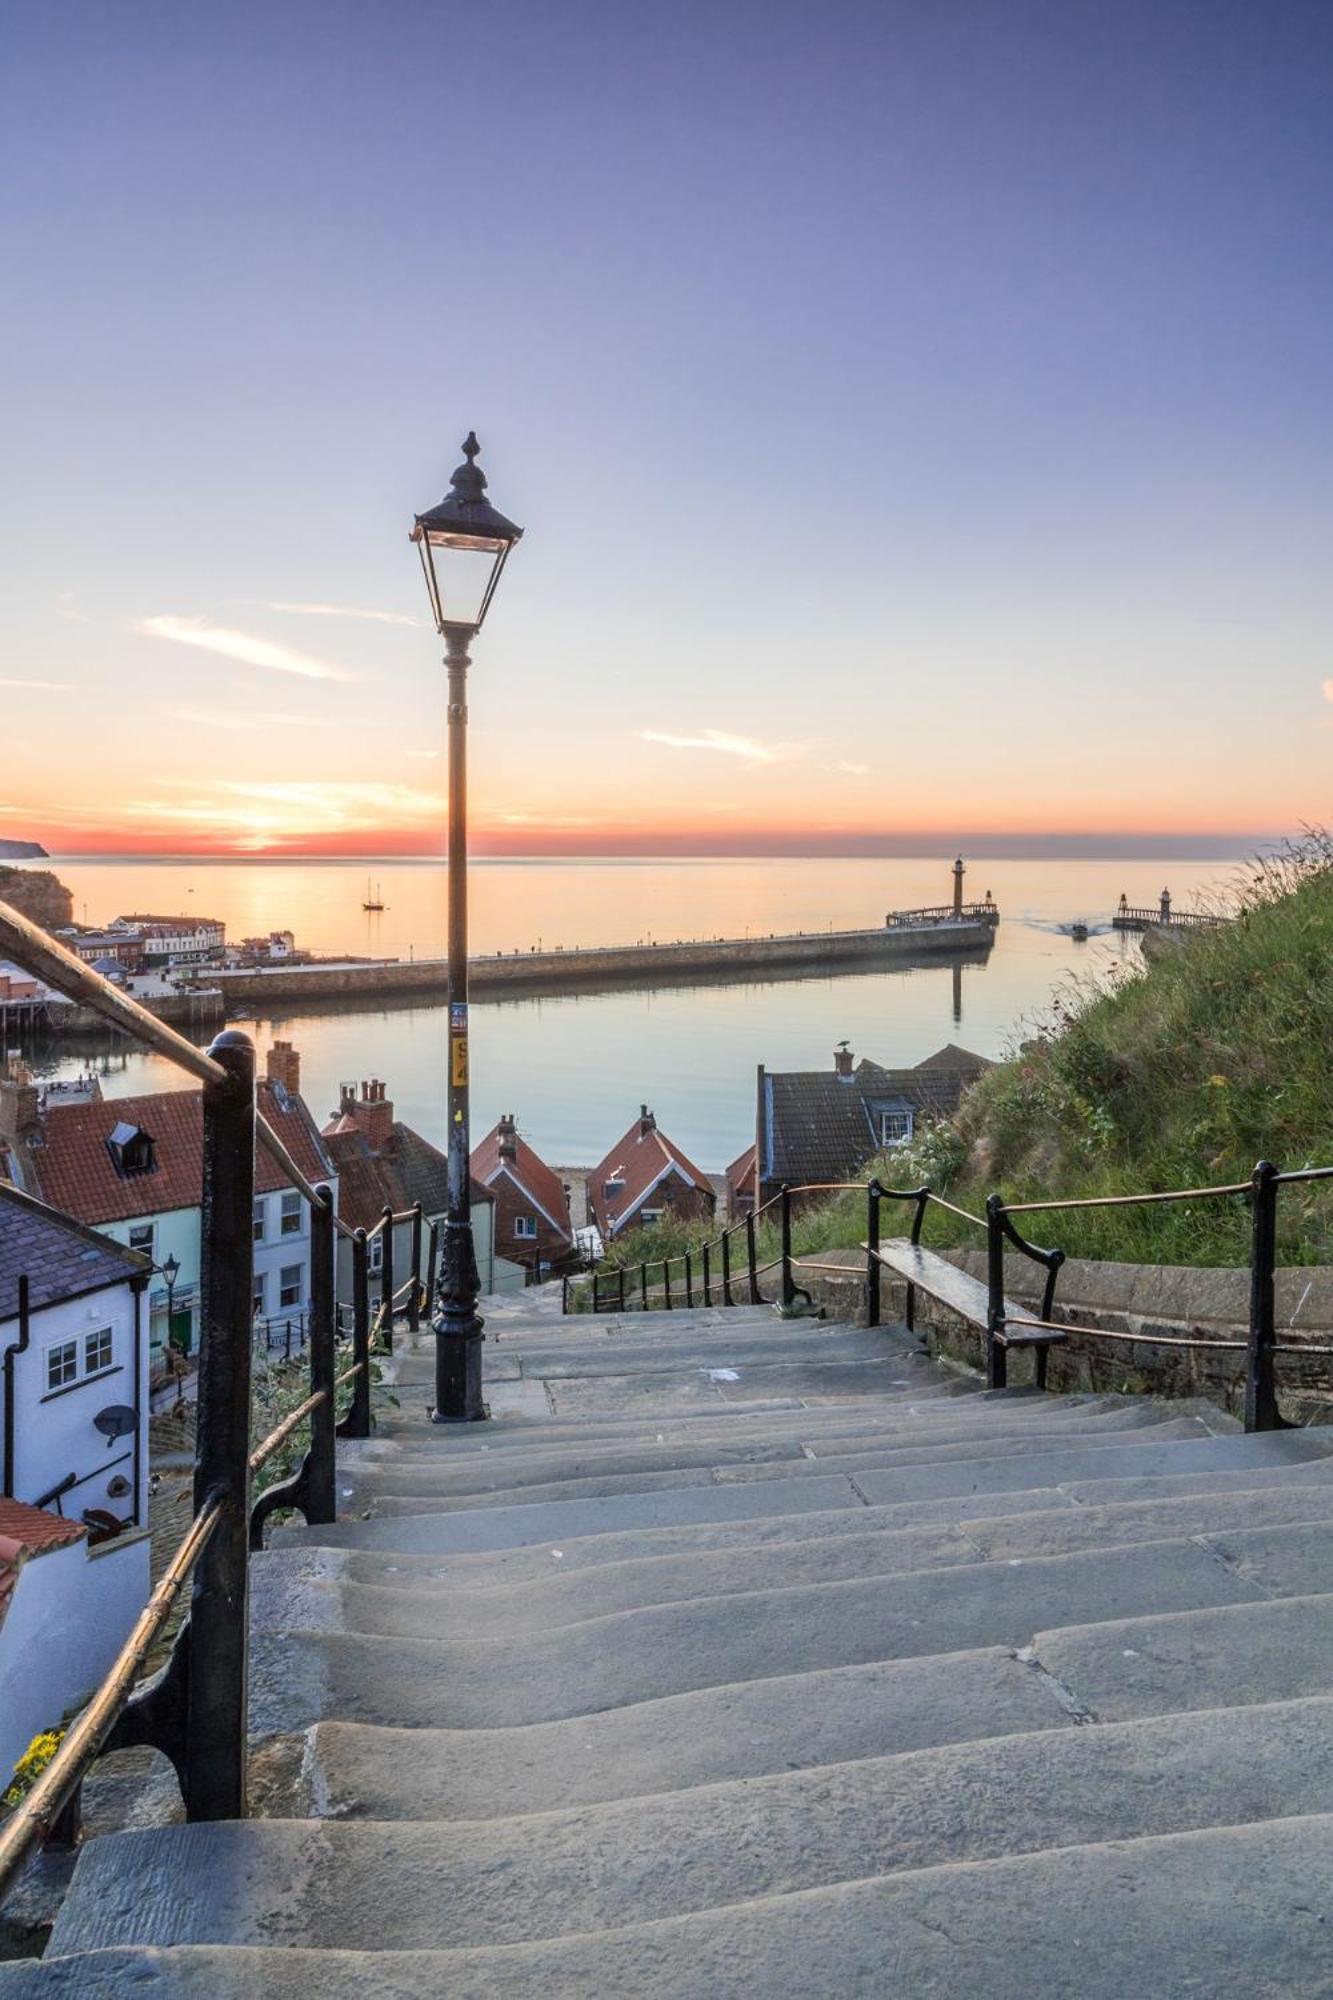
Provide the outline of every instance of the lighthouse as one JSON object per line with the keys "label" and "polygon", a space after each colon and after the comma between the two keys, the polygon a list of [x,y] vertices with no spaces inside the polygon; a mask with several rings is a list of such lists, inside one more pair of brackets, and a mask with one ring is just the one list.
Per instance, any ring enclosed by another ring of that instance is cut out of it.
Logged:
{"label": "lighthouse", "polygon": [[953,865],[953,916],[957,919],[961,918],[963,910],[963,887],[965,868],[963,859],[959,855]]}

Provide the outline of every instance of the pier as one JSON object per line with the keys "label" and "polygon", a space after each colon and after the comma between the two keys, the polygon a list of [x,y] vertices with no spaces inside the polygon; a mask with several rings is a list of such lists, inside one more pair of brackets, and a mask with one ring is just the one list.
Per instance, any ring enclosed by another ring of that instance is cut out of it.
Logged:
{"label": "pier", "polygon": [[[992,903],[955,914],[952,910],[892,913],[882,927],[623,946],[557,949],[475,956],[469,960],[469,991],[475,1001],[662,987],[902,969],[951,962],[984,962],[994,942],[999,912]],[[447,964],[442,958],[281,965],[205,974],[209,987],[218,989],[229,1012],[312,1011],[355,1003],[442,1002],[447,994]]]}
{"label": "pier", "polygon": [[1120,932],[1137,933],[1159,929],[1178,930],[1212,928],[1230,921],[1226,916],[1209,913],[1173,911],[1170,891],[1164,888],[1156,906],[1131,906],[1123,893],[1112,921],[1112,928]]}

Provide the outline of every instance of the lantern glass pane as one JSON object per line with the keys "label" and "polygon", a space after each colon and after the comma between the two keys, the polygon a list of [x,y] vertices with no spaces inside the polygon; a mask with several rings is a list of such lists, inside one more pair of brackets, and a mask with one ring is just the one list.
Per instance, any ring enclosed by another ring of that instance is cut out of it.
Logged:
{"label": "lantern glass pane", "polygon": [[432,535],[429,553],[437,581],[442,619],[447,623],[474,625],[479,621],[492,575],[498,559],[498,549],[494,546],[460,545],[456,538],[451,545],[444,545]]}

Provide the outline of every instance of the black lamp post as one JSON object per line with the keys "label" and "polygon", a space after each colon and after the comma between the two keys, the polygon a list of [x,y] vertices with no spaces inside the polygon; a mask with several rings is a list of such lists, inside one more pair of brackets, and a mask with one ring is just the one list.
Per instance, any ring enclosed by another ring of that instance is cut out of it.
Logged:
{"label": "black lamp post", "polygon": [[440,1309],[433,1324],[436,1338],[436,1392],[431,1421],[442,1423],[476,1421],[489,1415],[482,1394],[481,1346],[484,1325],[476,1309],[480,1286],[471,1221],[468,1043],[466,744],[466,681],[471,641],[483,623],[510,550],[523,532],[485,500],[486,478],[475,461],[480,447],[471,432],[463,445],[464,463],[454,471],[448,496],[436,507],[416,517],[411,539],[418,545],[435,624],[445,642],[448,677],[448,979],[449,983],[448,1194],[440,1278]]}
{"label": "black lamp post", "polygon": [[167,1289],[168,1341],[170,1341],[170,1325],[174,1312],[174,1291],[180,1268],[179,1260],[170,1253],[162,1264],[154,1266],[166,1280]]}

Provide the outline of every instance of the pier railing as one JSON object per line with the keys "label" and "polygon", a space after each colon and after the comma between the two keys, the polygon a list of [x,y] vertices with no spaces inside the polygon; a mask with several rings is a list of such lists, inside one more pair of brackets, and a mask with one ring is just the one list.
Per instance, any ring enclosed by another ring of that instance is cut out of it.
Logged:
{"label": "pier railing", "polygon": [[[694,1249],[609,1270],[595,1266],[588,1280],[564,1279],[564,1310],[605,1313],[770,1303],[792,1313],[800,1298],[813,1310],[813,1300],[798,1276],[828,1274],[856,1283],[857,1265],[792,1254],[792,1214],[797,1200],[852,1190],[863,1190],[867,1204],[862,1283],[866,1324],[881,1324],[884,1259],[881,1248],[883,1203],[907,1205],[912,1211],[906,1242],[919,1247],[926,1217],[933,1205],[968,1224],[984,1238],[987,1255],[985,1307],[977,1322],[982,1327],[988,1381],[1004,1386],[1006,1333],[1047,1333],[1094,1346],[1103,1343],[1236,1356],[1235,1374],[1243,1379],[1243,1424],[1247,1432],[1294,1427],[1278,1408],[1280,1364],[1291,1359],[1333,1358],[1333,1343],[1280,1340],[1275,1325],[1275,1291],[1278,1198],[1282,1188],[1333,1181],[1333,1167],[1307,1167],[1287,1172],[1260,1160],[1248,1180],[1211,1186],[1094,1197],[1007,1202],[998,1191],[988,1196],[984,1216],[962,1208],[929,1188],[892,1189],[876,1181],[786,1185],[763,1205]],[[1180,1203],[1242,1202],[1250,1209],[1249,1322],[1244,1337],[1163,1333],[1080,1324],[1055,1317],[1055,1292],[1067,1252],[1031,1242],[1015,1219],[1084,1209]],[[1005,1296],[1006,1248],[1044,1270],[1040,1307],[1033,1314],[1009,1312]],[[756,1223],[774,1209],[778,1211],[778,1256],[758,1261]],[[904,1324],[914,1330],[917,1286],[907,1281]],[[761,1282],[775,1271],[778,1281],[765,1292]],[[739,1265],[732,1247],[739,1237],[743,1248]]]}
{"label": "pier railing", "polygon": [[1211,913],[1164,911],[1158,906],[1126,906],[1119,906],[1112,920],[1112,928],[1140,930],[1150,928],[1192,928],[1199,929],[1216,928],[1235,920],[1224,915]]}
{"label": "pier railing", "polygon": [[999,910],[994,901],[968,903],[956,909],[952,904],[889,912],[885,919],[886,928],[892,929],[953,922],[999,924]]}
{"label": "pier railing", "polygon": [[[0,1830],[0,1896],[37,1843],[76,1837],[81,1784],[93,1760],[107,1751],[143,1744],[163,1751],[176,1769],[189,1821],[245,1816],[247,1802],[248,1563],[269,1515],[281,1508],[298,1510],[310,1524],[336,1519],[335,1438],[370,1435],[371,1344],[367,1236],[336,1217],[330,1187],[309,1181],[257,1107],[254,1047],[245,1035],[229,1029],[202,1052],[8,905],[0,904],[0,953],[173,1063],[202,1084],[201,1315],[193,1518],[107,1675],[32,1789]],[[251,1448],[253,1218],[256,1145],[264,1146],[311,1209],[311,1292],[307,1321],[309,1393],[258,1446]],[[253,1476],[304,1426],[309,1445],[298,1471],[252,1500]],[[136,1690],[145,1662],[189,1584],[189,1608],[164,1667]],[[341,1325],[335,1301],[335,1248],[338,1237],[352,1242],[353,1292],[350,1326]],[[346,1330],[351,1334],[351,1362],[338,1372],[336,1340]],[[334,1398],[350,1386],[351,1403],[339,1418]],[[412,1221],[419,1249],[420,1210],[395,1218]]]}

